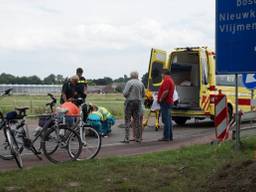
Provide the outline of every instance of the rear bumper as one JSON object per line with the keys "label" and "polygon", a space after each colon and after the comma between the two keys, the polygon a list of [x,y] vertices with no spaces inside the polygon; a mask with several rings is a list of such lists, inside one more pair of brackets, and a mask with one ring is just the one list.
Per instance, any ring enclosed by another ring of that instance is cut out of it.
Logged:
{"label": "rear bumper", "polygon": [[211,114],[209,113],[205,113],[204,111],[200,110],[187,110],[173,109],[172,112],[172,116],[177,117],[200,117],[204,118],[207,117],[211,117]]}

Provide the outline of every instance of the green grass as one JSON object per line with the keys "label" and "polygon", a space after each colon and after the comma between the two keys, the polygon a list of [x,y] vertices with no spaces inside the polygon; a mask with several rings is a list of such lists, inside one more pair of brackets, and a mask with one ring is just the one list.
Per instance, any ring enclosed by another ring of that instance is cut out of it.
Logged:
{"label": "green grass", "polygon": [[154,153],[129,157],[118,157],[80,162],[75,162],[58,165],[49,165],[41,167],[36,167],[28,170],[18,171],[20,170],[0,173],[0,191],[7,191],[11,189],[14,191],[67,191],[118,192],[129,191],[143,192],[164,191],[187,192],[205,191],[205,186],[210,175],[213,174],[225,164],[228,163],[237,162],[253,158],[253,155],[256,149],[256,137],[251,137],[242,140],[244,144],[243,150],[238,152],[233,149],[233,144],[228,142],[221,145],[196,145],[191,147],[178,150]]}
{"label": "green grass", "polygon": [[89,95],[87,99],[88,102],[91,102],[99,106],[101,106],[105,107],[114,115],[118,118],[119,118],[123,117],[124,113],[124,97],[120,94],[104,94],[106,95],[92,94],[94,95]]}
{"label": "green grass", "polygon": [[[27,106],[30,108],[28,114],[31,115],[36,115],[41,114],[48,110],[45,106],[46,103],[50,102],[50,100],[48,96],[9,96],[11,97],[6,97],[0,100],[0,111],[6,112],[12,110],[16,107]],[[123,115],[123,105],[124,99],[122,95],[120,94],[107,94],[103,95],[97,94],[89,94],[87,100],[87,101],[95,104],[101,106],[105,107],[114,115],[118,118],[121,118]],[[58,95],[56,95],[56,98],[58,99],[61,97]]]}

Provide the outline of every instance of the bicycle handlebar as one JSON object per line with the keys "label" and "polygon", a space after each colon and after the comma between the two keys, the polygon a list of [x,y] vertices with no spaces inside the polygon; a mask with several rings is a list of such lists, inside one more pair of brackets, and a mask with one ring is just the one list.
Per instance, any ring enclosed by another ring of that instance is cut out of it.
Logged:
{"label": "bicycle handlebar", "polygon": [[12,90],[14,89],[12,88],[8,88],[10,89],[5,90],[4,95],[9,95]]}
{"label": "bicycle handlebar", "polygon": [[50,106],[51,112],[53,112],[53,108],[56,104],[57,103],[57,99],[50,93],[46,94],[51,98],[52,101],[51,102],[46,104],[46,106]]}
{"label": "bicycle handlebar", "polygon": [[6,95],[10,95],[10,93],[13,89],[14,88],[10,88],[6,90],[5,89],[4,94],[3,92],[0,96],[0,98],[6,96]]}

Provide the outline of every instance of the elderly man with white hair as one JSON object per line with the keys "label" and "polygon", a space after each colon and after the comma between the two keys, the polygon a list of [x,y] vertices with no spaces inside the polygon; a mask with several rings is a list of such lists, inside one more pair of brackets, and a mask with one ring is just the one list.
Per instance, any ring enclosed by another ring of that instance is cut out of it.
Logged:
{"label": "elderly man with white hair", "polygon": [[145,88],[143,84],[138,78],[138,72],[134,71],[130,73],[130,75],[131,79],[127,82],[123,91],[123,94],[126,99],[124,105],[125,103],[125,111],[124,109],[125,115],[125,137],[123,142],[125,143],[129,143],[129,129],[131,126],[131,117],[133,118],[135,127],[135,141],[141,143],[141,133],[142,125],[140,121],[140,116],[142,109],[142,104],[145,92],[144,91]]}
{"label": "elderly man with white hair", "polygon": [[60,100],[60,104],[62,104],[67,101],[72,101],[75,97],[77,94],[76,88],[78,80],[79,80],[79,77],[76,75],[75,75],[71,77],[66,81],[65,81],[62,87],[61,97]]}

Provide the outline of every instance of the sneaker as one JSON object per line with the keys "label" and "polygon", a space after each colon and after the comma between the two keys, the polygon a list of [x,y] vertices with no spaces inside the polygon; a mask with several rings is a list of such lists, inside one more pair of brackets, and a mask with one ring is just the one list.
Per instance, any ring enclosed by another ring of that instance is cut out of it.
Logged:
{"label": "sneaker", "polygon": [[135,138],[132,138],[128,141],[135,141]]}
{"label": "sneaker", "polygon": [[129,140],[127,139],[123,139],[125,140],[119,142],[127,144],[129,143]]}

